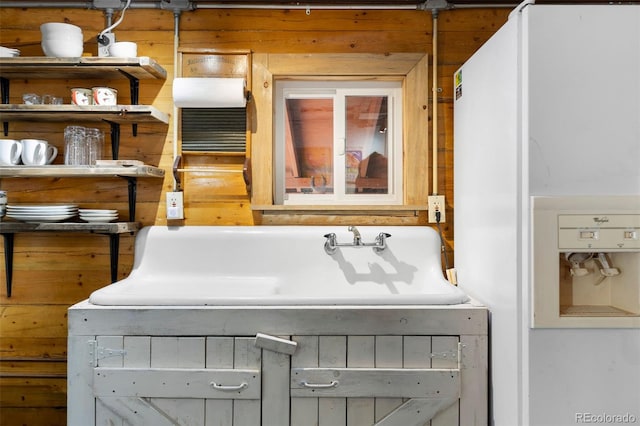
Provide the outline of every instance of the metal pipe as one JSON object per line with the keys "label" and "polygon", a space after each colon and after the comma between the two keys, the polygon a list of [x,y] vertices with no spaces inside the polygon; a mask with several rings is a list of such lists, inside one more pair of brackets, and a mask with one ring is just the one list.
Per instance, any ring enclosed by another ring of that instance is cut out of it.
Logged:
{"label": "metal pipe", "polygon": [[[421,5],[410,5],[382,4],[364,4],[342,5],[328,5],[316,4],[312,5],[270,4],[242,4],[212,3],[194,1],[195,9],[270,9],[277,10],[282,9],[287,10],[294,9],[341,10],[365,9],[392,10],[427,10]],[[457,5],[454,3],[447,3],[450,5],[449,9],[495,8],[506,8],[511,9],[521,4],[516,2],[510,4],[500,3],[490,4],[463,4]]]}
{"label": "metal pipe", "polygon": [[[63,9],[94,9],[92,1],[84,2],[67,2],[63,1],[57,2],[47,2],[39,3],[27,1],[0,1],[0,8],[40,8]],[[135,3],[130,6],[129,9],[161,9],[161,2],[147,2],[143,3]]]}
{"label": "metal pipe", "polygon": [[[320,10],[357,10],[364,9],[371,10],[375,9],[384,10],[412,10],[419,9],[419,6],[411,5],[395,5],[391,4],[387,5],[374,4],[350,5],[289,5],[285,4],[281,5],[277,4],[238,4],[216,3],[200,3],[194,2],[194,9],[255,9],[288,10],[294,9],[301,10],[309,10],[313,9]],[[0,8],[70,8],[93,9],[93,2],[46,2],[12,1],[8,2],[2,1],[0,4]],[[162,9],[162,1],[154,2],[133,3],[129,8],[132,9]]]}
{"label": "metal pipe", "polygon": [[203,173],[201,172],[208,173],[243,173],[243,170],[228,169],[217,167],[190,167],[188,168],[177,168],[175,171],[185,173]]}
{"label": "metal pipe", "polygon": [[[256,4],[233,4],[209,2],[200,2],[194,1],[194,9],[259,9],[282,10],[300,9],[305,10],[355,10],[367,9],[374,10],[424,10],[423,6],[385,4],[324,5],[320,5]],[[19,1],[0,1],[0,8],[19,8],[84,9],[93,9],[93,1],[84,2],[74,1],[42,2]],[[505,4],[501,3],[469,4],[461,4],[449,3],[450,9],[493,8],[507,8],[512,9],[520,3]],[[162,1],[150,2],[132,3],[129,9],[162,9]]]}
{"label": "metal pipe", "polygon": [[432,137],[432,195],[438,195],[438,108],[438,73],[437,69],[438,65],[438,51],[437,47],[438,41],[438,10],[433,10],[432,13],[433,20],[432,29],[432,63],[433,67],[432,88],[432,128],[433,132]]}
{"label": "metal pipe", "polygon": [[51,2],[37,3],[22,1],[2,1],[0,4],[0,8],[67,8],[71,8],[92,9],[92,2]]}
{"label": "metal pipe", "polygon": [[204,4],[196,3],[195,8],[198,9],[267,9],[300,10],[305,10],[309,11],[314,10],[360,10],[364,9],[369,10],[416,10],[420,7],[413,5],[398,5],[388,4],[390,5],[369,4],[357,5],[359,4],[349,5],[302,5],[298,4],[292,5],[254,4],[217,4],[213,3],[209,4]]}
{"label": "metal pipe", "polygon": [[[174,11],[174,37],[173,54],[174,78],[181,76],[181,63],[179,63],[179,37],[180,11]],[[178,108],[173,101],[173,112],[172,116],[173,124],[173,141],[172,145],[174,162],[178,158],[179,154],[178,143],[179,131],[178,133],[179,119],[178,121],[179,112]],[[180,182],[175,178],[175,174],[174,172],[173,190],[174,192],[180,190]]]}

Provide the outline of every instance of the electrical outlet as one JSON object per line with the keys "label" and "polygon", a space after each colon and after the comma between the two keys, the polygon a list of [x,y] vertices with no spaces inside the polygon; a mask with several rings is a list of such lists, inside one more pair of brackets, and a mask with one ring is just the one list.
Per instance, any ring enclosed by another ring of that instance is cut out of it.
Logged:
{"label": "electrical outlet", "polygon": [[166,215],[167,219],[184,219],[183,193],[184,192],[166,192]]}
{"label": "electrical outlet", "polygon": [[111,45],[115,43],[115,33],[109,32],[97,37],[98,51],[98,57],[110,57],[109,49]]}
{"label": "electrical outlet", "polygon": [[436,223],[436,211],[440,211],[440,223],[445,223],[445,199],[444,195],[432,195],[428,197],[428,223]]}

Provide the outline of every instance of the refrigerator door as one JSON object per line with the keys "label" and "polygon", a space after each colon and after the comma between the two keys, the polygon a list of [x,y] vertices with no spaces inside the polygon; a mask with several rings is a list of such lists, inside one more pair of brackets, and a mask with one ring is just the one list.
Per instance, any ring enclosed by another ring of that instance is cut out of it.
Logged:
{"label": "refrigerator door", "polygon": [[455,256],[459,285],[467,294],[489,307],[491,314],[491,415],[493,424],[533,426],[566,425],[584,421],[587,412],[640,416],[636,403],[640,398],[640,329],[531,329],[530,317],[532,261],[538,255],[532,247],[532,196],[562,197],[571,196],[640,195],[640,5],[567,5],[533,4],[511,14],[509,21],[455,73],[454,130],[454,156]]}
{"label": "refrigerator door", "polygon": [[522,146],[521,140],[519,87],[520,75],[518,55],[519,17],[508,21],[487,43],[458,70],[454,79],[456,97],[454,105],[454,152],[455,258],[459,285],[468,294],[491,309],[492,322],[492,368],[491,375],[494,406],[491,411],[496,425],[522,425],[520,413],[522,365],[520,356],[522,336],[521,325],[517,319],[522,293],[518,284],[521,273],[519,234],[521,208],[519,204],[522,194],[521,168]]}
{"label": "refrigerator door", "polygon": [[640,7],[628,5],[584,5],[580,6],[536,5],[524,9],[523,32],[523,68],[524,94],[528,108],[523,117],[528,126],[528,136],[531,195],[640,195]]}

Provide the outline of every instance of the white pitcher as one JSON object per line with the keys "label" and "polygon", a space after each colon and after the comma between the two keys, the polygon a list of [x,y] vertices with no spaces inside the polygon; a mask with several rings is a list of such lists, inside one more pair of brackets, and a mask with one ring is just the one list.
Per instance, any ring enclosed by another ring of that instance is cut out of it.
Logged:
{"label": "white pitcher", "polygon": [[32,139],[21,139],[22,149],[22,154],[21,156],[23,164],[28,165],[46,165],[51,163],[57,155],[58,151],[56,147],[48,144],[48,142],[44,140]]}

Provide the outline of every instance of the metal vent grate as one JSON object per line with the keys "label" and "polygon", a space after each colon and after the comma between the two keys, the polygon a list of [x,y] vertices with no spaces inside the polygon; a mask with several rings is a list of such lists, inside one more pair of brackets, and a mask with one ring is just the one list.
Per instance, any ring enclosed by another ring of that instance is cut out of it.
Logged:
{"label": "metal vent grate", "polygon": [[182,151],[245,153],[246,150],[246,108],[183,108],[182,113]]}

